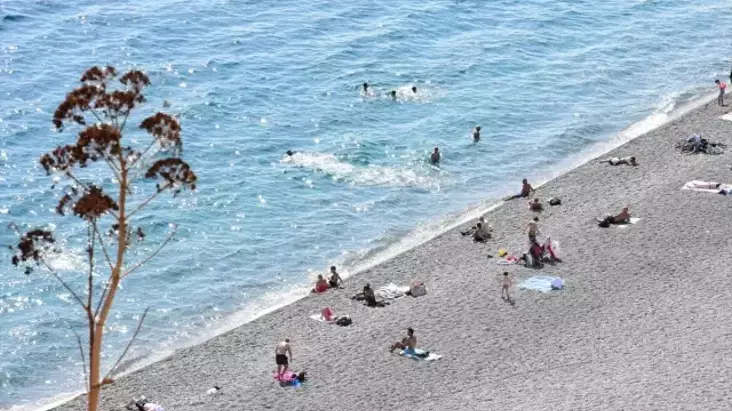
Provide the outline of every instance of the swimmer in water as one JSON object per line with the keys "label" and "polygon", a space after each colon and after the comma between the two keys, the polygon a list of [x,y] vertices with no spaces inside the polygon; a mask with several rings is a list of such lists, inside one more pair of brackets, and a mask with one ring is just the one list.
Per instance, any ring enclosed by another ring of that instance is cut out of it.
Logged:
{"label": "swimmer in water", "polygon": [[416,94],[417,92],[417,87],[415,86],[414,85],[411,89],[413,92],[414,93]]}
{"label": "swimmer in water", "polygon": [[291,156],[290,157],[294,155],[296,152],[291,151],[293,150],[289,150],[286,152],[287,156]]}
{"label": "swimmer in water", "polygon": [[475,143],[477,143],[480,139],[480,134],[481,128],[480,126],[476,126],[472,133],[472,137]]}
{"label": "swimmer in water", "polygon": [[435,165],[439,163],[440,161],[440,157],[439,148],[437,147],[435,147],[433,152],[431,155],[430,160],[431,164]]}
{"label": "swimmer in water", "polygon": [[364,82],[363,85],[363,92],[364,94],[368,94],[369,90],[368,91],[369,86],[367,82]]}

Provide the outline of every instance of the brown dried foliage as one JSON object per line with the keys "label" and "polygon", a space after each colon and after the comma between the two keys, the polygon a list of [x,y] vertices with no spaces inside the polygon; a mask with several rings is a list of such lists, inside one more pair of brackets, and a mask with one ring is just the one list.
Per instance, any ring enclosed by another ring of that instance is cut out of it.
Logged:
{"label": "brown dried foliage", "polygon": [[[22,263],[29,262],[33,262],[37,265],[41,262],[44,252],[50,248],[55,242],[51,231],[39,229],[35,229],[24,234],[21,238],[17,246],[17,252],[12,258],[12,264],[16,266]],[[25,267],[25,275],[32,273],[32,266],[29,265]]]}
{"label": "brown dried foliage", "polygon": [[61,215],[65,215],[68,208],[77,216],[88,221],[92,222],[112,210],[117,211],[119,208],[116,202],[110,197],[105,194],[101,188],[92,185],[88,189],[82,192],[72,187],[60,200],[56,208],[56,212]]}
{"label": "brown dried foliage", "polygon": [[140,128],[144,129],[156,139],[162,149],[167,150],[172,150],[175,155],[179,154],[182,149],[182,142],[180,136],[181,127],[177,120],[168,114],[159,112],[154,115],[143,120],[140,125]]}
{"label": "brown dried foliage", "polygon": [[158,190],[161,191],[169,187],[174,188],[175,195],[187,187],[195,191],[196,185],[197,177],[188,164],[179,158],[167,158],[155,162],[147,171],[145,175],[146,178],[161,178],[165,183],[165,185],[158,184]]}

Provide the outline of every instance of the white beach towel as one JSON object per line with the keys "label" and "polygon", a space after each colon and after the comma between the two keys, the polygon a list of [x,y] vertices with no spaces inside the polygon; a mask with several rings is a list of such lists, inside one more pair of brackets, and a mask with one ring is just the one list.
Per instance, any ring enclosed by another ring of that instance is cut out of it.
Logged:
{"label": "white beach towel", "polygon": [[327,321],[323,318],[321,314],[317,313],[319,314],[314,314],[309,317],[312,319],[321,322],[331,323],[334,321]]}
{"label": "white beach towel", "polygon": [[551,276],[544,275],[540,275],[531,277],[519,284],[518,288],[533,290],[543,292],[549,292],[555,289],[563,289],[564,285],[564,281],[560,278]]}
{"label": "white beach towel", "polygon": [[732,189],[732,184],[721,184],[716,182],[696,180],[688,182],[682,187],[683,190],[687,190],[703,192],[718,194],[729,194]]}
{"label": "white beach towel", "polygon": [[[412,359],[422,361],[435,361],[440,359],[443,356],[432,353],[429,353],[429,355],[425,357],[412,354],[405,354],[403,350],[401,350],[397,353],[401,356]],[[422,349],[416,348],[414,352],[421,355],[426,352]]]}
{"label": "white beach towel", "polygon": [[390,283],[381,287],[374,292],[375,296],[382,299],[387,300],[400,298],[405,296],[410,290],[410,286],[400,286]]}
{"label": "white beach towel", "polygon": [[719,119],[727,121],[732,121],[732,113],[728,113],[719,117]]}
{"label": "white beach towel", "polygon": [[627,223],[623,224],[619,224],[615,225],[616,227],[621,228],[627,228],[628,226],[629,225],[638,223],[641,219],[642,218],[630,218],[630,221]]}

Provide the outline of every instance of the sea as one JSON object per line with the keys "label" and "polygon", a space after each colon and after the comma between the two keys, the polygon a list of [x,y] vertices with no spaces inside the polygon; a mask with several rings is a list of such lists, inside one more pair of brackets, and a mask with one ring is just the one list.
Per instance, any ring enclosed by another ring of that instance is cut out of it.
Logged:
{"label": "sea", "polygon": [[[165,109],[181,121],[184,155],[199,177],[196,191],[160,196],[134,220],[149,235],[130,249],[128,265],[139,261],[174,228],[178,234],[156,257],[124,281],[106,331],[104,362],[108,368],[131,338],[146,307],[151,309],[120,370],[129,371],[227,330],[306,295],[316,275],[335,264],[346,278],[481,214],[503,196],[518,191],[522,177],[539,184],[598,153],[660,125],[680,109],[715,91],[714,79],[728,80],[731,61],[732,2],[728,0],[567,1],[549,0],[317,0],[303,1],[281,0],[0,0],[0,355],[0,409],[32,409],[84,390],[83,373],[74,330],[85,336],[84,317],[71,295],[41,268],[28,275],[12,265],[10,247],[18,242],[16,231],[41,226],[55,231],[60,251],[49,262],[71,286],[83,293],[87,267],[84,250],[85,226],[76,216],[60,217],[53,212],[66,180],[46,174],[38,164],[39,155],[75,140],[74,128],[58,133],[51,123],[53,112],[86,68],[99,64],[145,71],[151,80],[140,116]],[[134,116],[124,136],[133,145],[146,141]],[[427,160],[434,147],[439,147],[443,159],[436,167]],[[152,183],[143,182],[134,192],[141,199]],[[473,143],[470,130],[481,125],[481,141]],[[97,281],[108,275],[101,263],[95,270]],[[362,94],[362,83],[368,82],[372,93]]]}

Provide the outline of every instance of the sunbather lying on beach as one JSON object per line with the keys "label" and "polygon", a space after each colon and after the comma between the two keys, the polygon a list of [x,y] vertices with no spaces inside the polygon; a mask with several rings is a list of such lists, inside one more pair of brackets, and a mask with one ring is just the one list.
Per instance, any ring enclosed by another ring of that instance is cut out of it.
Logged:
{"label": "sunbather lying on beach", "polygon": [[607,216],[598,223],[599,227],[608,227],[612,224],[625,224],[629,223],[631,219],[631,215],[629,213],[629,208],[625,207],[618,215],[614,216]]}
{"label": "sunbather lying on beach", "polygon": [[164,411],[163,407],[157,404],[148,401],[143,397],[138,400],[132,400],[128,405],[127,403],[126,409],[134,411]]}
{"label": "sunbather lying on beach", "polygon": [[543,211],[543,206],[539,199],[535,198],[527,204],[530,210],[535,212],[539,212]]}
{"label": "sunbather lying on beach", "polygon": [[600,163],[607,163],[614,166],[626,164],[632,166],[637,166],[638,164],[635,156],[632,156],[628,157],[621,157],[623,158],[615,157],[605,160],[601,160]]}
{"label": "sunbather lying on beach", "polygon": [[417,339],[412,328],[407,328],[407,336],[400,341],[393,344],[390,348],[390,352],[392,352],[396,349],[402,350],[404,355],[415,355],[421,357],[425,357],[429,356],[429,352],[418,353],[415,351],[417,343]]}
{"label": "sunbather lying on beach", "polygon": [[328,281],[330,288],[337,288],[342,285],[343,281],[339,274],[338,274],[336,270],[336,266],[332,266],[331,265],[330,270],[331,275]]}
{"label": "sunbather lying on beach", "polygon": [[318,275],[318,278],[315,285],[313,289],[313,292],[317,293],[321,293],[327,291],[330,287],[328,281],[324,279],[323,275]]}

